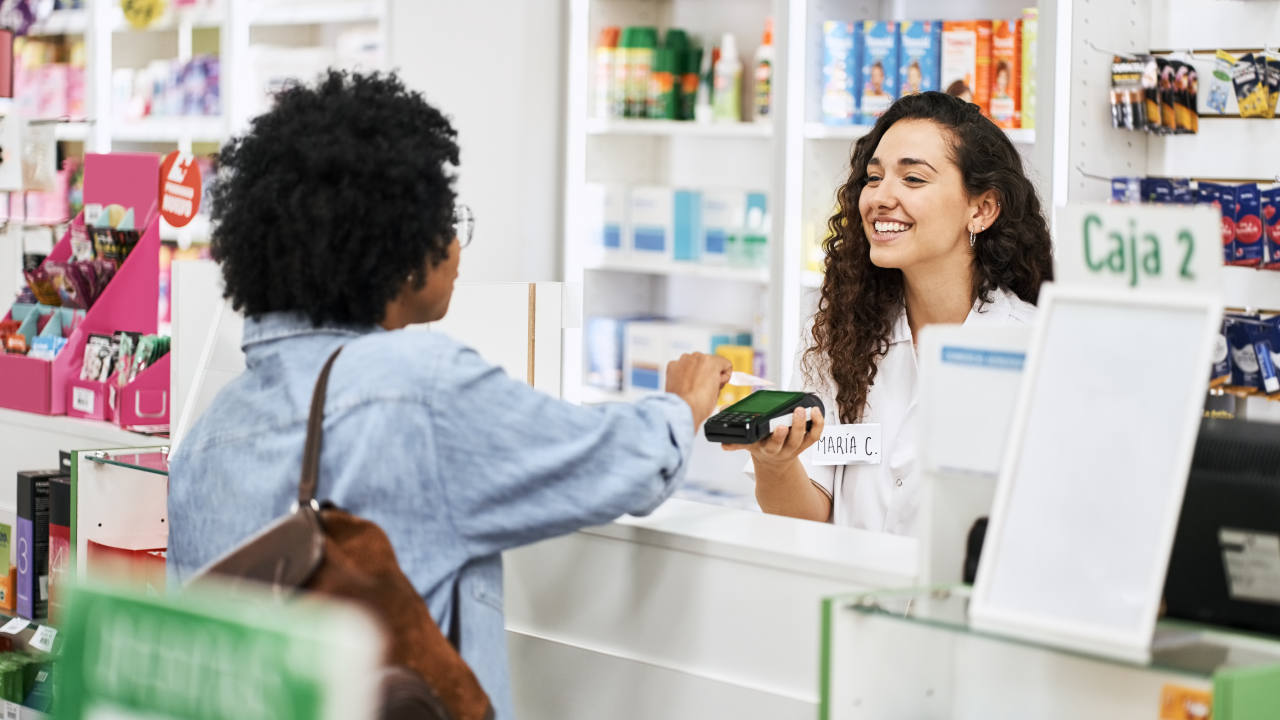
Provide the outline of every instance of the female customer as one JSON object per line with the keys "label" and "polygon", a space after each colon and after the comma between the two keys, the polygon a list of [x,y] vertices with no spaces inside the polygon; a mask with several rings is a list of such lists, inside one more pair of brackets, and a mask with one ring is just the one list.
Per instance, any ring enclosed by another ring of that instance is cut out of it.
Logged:
{"label": "female customer", "polygon": [[[917,372],[914,344],[921,327],[933,323],[962,323],[970,325],[1027,325],[1033,322],[1039,288],[1052,274],[1050,233],[1035,190],[1024,173],[1021,158],[1007,136],[971,104],[943,93],[928,92],[899,99],[854,146],[849,179],[838,191],[838,212],[829,220],[825,281],[796,375],[798,388],[820,394],[829,415],[805,433],[800,421],[751,446],[748,472],[755,472],[757,500],[766,512],[903,535],[914,535],[919,493],[914,426],[917,401]],[[827,424],[878,423],[881,428],[881,463],[874,465],[812,466],[809,449]]]}
{"label": "female customer", "polygon": [[342,346],[328,382],[318,496],[384,529],[403,570],[443,629],[460,616],[461,653],[488,694],[499,720],[512,718],[503,615],[501,551],[618,518],[651,511],[677,487],[686,471],[696,428],[709,416],[731,368],[724,358],[692,354],[668,366],[668,393],[631,404],[584,408],[564,403],[507,377],[468,349],[439,332],[400,332],[406,325],[440,320],[448,309],[462,246],[472,237],[466,213],[456,217],[452,170],[460,152],[446,118],[393,77],[331,73],[315,87],[291,87],[277,96],[275,107],[224,148],[213,196],[213,255],[221,262],[227,295],[245,315],[246,372],[223,389],[171,457],[169,569],[178,583],[282,515],[296,495],[312,388],[328,356]]}

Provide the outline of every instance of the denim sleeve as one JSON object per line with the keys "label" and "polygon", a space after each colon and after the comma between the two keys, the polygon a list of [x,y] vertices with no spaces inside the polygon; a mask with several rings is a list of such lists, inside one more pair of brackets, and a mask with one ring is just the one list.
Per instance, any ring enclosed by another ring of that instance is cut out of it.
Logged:
{"label": "denim sleeve", "polygon": [[667,393],[631,403],[581,407],[551,397],[509,377],[470,350],[461,349],[442,365],[432,403],[438,469],[456,529],[474,558],[611,521],[624,514],[640,515],[650,513],[676,489],[687,471],[694,433],[691,411],[683,400]]}

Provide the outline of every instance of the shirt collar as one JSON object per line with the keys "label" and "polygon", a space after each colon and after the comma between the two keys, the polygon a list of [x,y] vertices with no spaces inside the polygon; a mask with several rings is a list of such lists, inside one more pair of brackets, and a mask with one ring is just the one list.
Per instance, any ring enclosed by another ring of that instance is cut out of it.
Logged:
{"label": "shirt collar", "polygon": [[274,312],[265,314],[257,318],[245,318],[241,348],[247,352],[253,345],[294,337],[322,335],[334,335],[356,337],[373,332],[386,331],[378,325],[351,325],[335,323],[323,323],[316,327],[305,314],[297,312]]}

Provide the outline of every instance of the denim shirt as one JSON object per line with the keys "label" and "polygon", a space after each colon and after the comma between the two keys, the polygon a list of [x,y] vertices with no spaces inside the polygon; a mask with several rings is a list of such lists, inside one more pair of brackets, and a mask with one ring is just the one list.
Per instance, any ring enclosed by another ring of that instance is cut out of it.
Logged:
{"label": "denim shirt", "polygon": [[657,395],[635,403],[580,407],[553,398],[511,378],[456,341],[439,332],[384,331],[379,328],[314,327],[300,314],[273,313],[245,323],[246,372],[222,390],[170,458],[168,563],[171,582],[177,584],[287,511],[297,492],[310,398],[321,367],[336,347],[345,346],[331,373],[326,402],[318,500],[330,500],[350,513],[378,524],[389,536],[400,565],[443,630],[449,628],[454,612],[460,613],[461,652],[490,697],[499,720],[513,719],[503,614],[502,551],[607,522],[625,514],[649,514],[675,490],[687,470],[694,432],[689,406],[675,395]]}

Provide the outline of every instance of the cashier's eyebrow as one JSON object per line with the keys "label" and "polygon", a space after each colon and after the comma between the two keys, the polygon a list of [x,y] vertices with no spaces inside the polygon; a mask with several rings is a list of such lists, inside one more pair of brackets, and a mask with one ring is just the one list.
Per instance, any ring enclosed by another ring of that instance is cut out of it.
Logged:
{"label": "cashier's eyebrow", "polygon": [[906,157],[899,160],[899,166],[914,166],[923,165],[936,172],[938,171],[932,165],[923,159]]}

